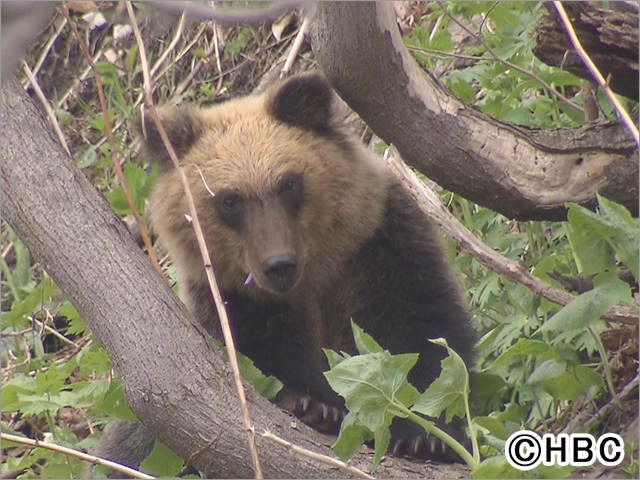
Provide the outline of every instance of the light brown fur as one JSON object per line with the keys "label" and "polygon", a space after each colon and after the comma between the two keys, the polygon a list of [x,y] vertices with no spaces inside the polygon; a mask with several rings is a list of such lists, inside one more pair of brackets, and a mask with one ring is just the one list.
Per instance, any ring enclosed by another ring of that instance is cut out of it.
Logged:
{"label": "light brown fur", "polygon": [[[214,210],[208,202],[212,198],[206,187],[215,193],[223,189],[235,189],[243,195],[265,198],[274,191],[283,173],[287,171],[305,172],[305,206],[298,221],[297,230],[300,237],[296,243],[304,247],[301,281],[285,295],[293,299],[323,290],[323,281],[331,277],[349,255],[356,251],[365,240],[371,237],[380,223],[386,199],[385,193],[388,177],[381,160],[353,142],[348,152],[306,130],[281,123],[266,114],[269,96],[265,95],[237,100],[202,111],[195,111],[204,132],[182,161],[211,256],[222,288],[241,288],[250,271],[257,275],[260,269],[251,253],[253,240],[220,225]],[[153,228],[163,240],[180,274],[180,284],[186,287],[189,281],[204,282],[204,272],[201,256],[190,225],[185,216],[188,212],[184,194],[176,171],[170,171],[160,177],[151,201],[151,217]],[[189,306],[190,300],[182,287],[180,296]],[[252,287],[251,293],[260,296],[265,290]]]}

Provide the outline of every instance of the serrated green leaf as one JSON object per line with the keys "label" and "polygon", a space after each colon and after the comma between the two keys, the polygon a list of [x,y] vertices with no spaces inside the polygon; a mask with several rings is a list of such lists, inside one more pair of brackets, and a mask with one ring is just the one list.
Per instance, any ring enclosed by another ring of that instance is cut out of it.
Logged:
{"label": "serrated green leaf", "polygon": [[327,358],[330,370],[347,358],[350,358],[350,356],[344,356],[332,350],[323,348],[322,350]]}
{"label": "serrated green leaf", "polygon": [[332,446],[333,452],[345,461],[351,458],[365,442],[373,440],[374,436],[372,432],[367,428],[359,423],[357,418],[357,414],[353,412],[349,412],[342,422],[339,435],[336,441]]}
{"label": "serrated green leaf", "polygon": [[356,356],[343,361],[325,375],[331,387],[345,399],[346,407],[352,412],[357,413],[359,422],[374,433],[380,425],[390,425],[393,415],[388,410],[396,399],[397,392],[407,383],[406,377],[408,373],[418,360],[418,354],[404,354],[392,356],[388,351]]}
{"label": "serrated green leaf", "polygon": [[175,478],[181,470],[184,464],[184,460],[156,438],[153,450],[140,465],[140,469],[144,471],[149,472],[158,477],[163,478]]}
{"label": "serrated green leaf", "polygon": [[639,251],[638,246],[640,242],[640,233],[638,227],[638,220],[633,218],[628,210],[624,207],[597,194],[600,213],[603,218],[615,231],[615,235],[608,238],[609,245],[612,247],[620,261],[629,268],[637,281],[639,277]]}
{"label": "serrated green leaf", "polygon": [[458,354],[449,347],[444,339],[428,340],[437,345],[446,347],[449,354],[441,363],[442,369],[440,375],[419,398],[410,410],[438,419],[442,412],[446,412],[446,423],[450,422],[454,415],[464,418],[465,412],[465,399],[469,393],[469,379],[465,364]]}
{"label": "serrated green leaf", "polygon": [[47,302],[58,292],[58,287],[52,282],[50,278],[45,278],[34,291],[33,291],[19,303],[12,308],[9,312],[3,312],[1,316],[3,327],[4,328],[8,325],[12,325],[23,319],[25,315],[28,315],[40,309],[43,301]]}
{"label": "serrated green leaf", "polygon": [[620,303],[633,304],[631,294],[630,285],[619,279],[615,273],[610,271],[597,275],[594,279],[594,289],[584,293],[574,299],[556,314],[540,328],[540,331],[565,331],[576,329],[585,329],[597,321],[614,305]]}
{"label": "serrated green leaf", "polygon": [[377,353],[383,351],[382,347],[369,335],[364,332],[352,319],[351,321],[351,325],[357,350],[358,350],[359,354],[364,355],[370,353]]}
{"label": "serrated green leaf", "polygon": [[111,383],[109,391],[101,398],[96,398],[94,407],[90,413],[92,416],[103,415],[112,416],[124,420],[133,422],[137,422],[138,420],[125,402],[123,391],[121,386],[119,380],[115,379]]}

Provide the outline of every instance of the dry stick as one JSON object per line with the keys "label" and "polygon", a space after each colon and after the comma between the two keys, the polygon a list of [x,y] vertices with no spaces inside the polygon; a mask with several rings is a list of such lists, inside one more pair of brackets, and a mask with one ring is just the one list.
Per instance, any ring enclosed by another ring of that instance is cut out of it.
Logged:
{"label": "dry stick", "polygon": [[[454,241],[463,247],[482,264],[511,280],[522,284],[538,295],[554,303],[564,306],[576,298],[572,295],[555,288],[533,275],[517,262],[505,257],[488,247],[479,240],[450,213],[434,189],[418,178],[415,174],[401,159],[396,149],[392,146],[385,154],[385,159],[392,172],[398,179],[410,192],[423,212],[437,223]],[[628,307],[615,307],[602,317],[606,320],[633,325],[638,325],[638,312]]]}
{"label": "dry stick", "polygon": [[[45,60],[53,44],[59,36],[67,23],[65,18],[61,23],[61,24],[56,31],[51,37],[48,41],[44,48],[39,59],[33,69],[33,75],[36,77]],[[23,82],[23,88],[27,89],[29,81],[25,81],[27,82]]]}
{"label": "dry stick", "polygon": [[[561,433],[566,433],[570,434],[575,432],[579,429],[586,432],[590,431],[596,422],[601,422],[603,418],[615,409],[619,408],[615,403],[614,399],[613,399],[601,407],[595,412],[592,414],[586,409],[581,412],[573,418]],[[623,400],[630,396],[639,385],[639,378],[637,374],[618,394],[618,399]],[[633,396],[637,398],[637,393]]]}
{"label": "dry stick", "polygon": [[315,9],[313,5],[311,10],[306,13],[302,24],[295,39],[285,63],[280,73],[279,77],[282,78],[286,77],[291,69],[303,43],[304,39],[308,32],[312,21],[315,15]]}
{"label": "dry stick", "polygon": [[129,476],[124,478],[155,479],[156,477],[150,476],[136,470],[105,459],[91,455],[75,450],[55,444],[27,438],[20,437],[12,434],[1,433],[0,437],[4,440],[32,447],[41,448],[71,456],[91,463],[95,465],[103,466],[122,473]]}
{"label": "dry stick", "polygon": [[640,146],[640,142],[639,133],[637,128],[627,112],[620,103],[615,95],[609,87],[608,83],[599,71],[582,46],[579,40],[567,14],[560,1],[552,1],[576,51],[593,76],[599,84],[632,135],[637,145]]}
{"label": "dry stick", "polygon": [[140,234],[147,249],[150,260],[161,277],[165,278],[164,274],[159,264],[152,246],[149,236],[142,220],[135,206],[125,179],[123,173],[117,154],[110,123],[106,101],[104,94],[100,75],[93,62],[89,51],[77,28],[76,24],[72,21],[65,6],[61,5],[60,9],[72,29],[83,52],[92,70],[93,70],[102,111],[105,124],[105,130],[112,154],[112,159],[113,165],[126,197],[128,203],[137,222],[139,228]]}
{"label": "dry stick", "polygon": [[256,478],[263,478],[262,471],[255,441],[255,431],[252,425],[247,404],[238,364],[236,351],[231,332],[226,309],[217,282],[208,250],[206,245],[191,191],[182,165],[178,159],[155,108],[152,96],[151,79],[149,72],[144,45],[130,1],[126,1],[126,5],[138,46],[144,81],[144,89],[149,112],[168,153],[178,173],[185,195],[194,231],[202,257],[209,285],[213,295],[223,334],[226,348],[234,379],[235,386],[242,410],[244,422],[248,437],[254,472]]}
{"label": "dry stick", "polygon": [[584,114],[584,109],[569,100],[558,92],[541,78],[535,74],[501,58],[491,49],[482,36],[475,33],[468,28],[461,22],[450,14],[439,0],[437,4],[448,17],[458,25],[467,33],[481,42],[481,43],[486,50],[496,61],[533,79],[545,88],[545,90],[557,98],[561,102]]}
{"label": "dry stick", "polygon": [[184,11],[181,16],[175,33],[172,40],[156,63],[151,69],[150,72],[151,76],[154,76],[156,72],[161,65],[169,54],[176,46],[181,36],[185,21],[186,15]]}
{"label": "dry stick", "polygon": [[23,61],[23,69],[29,81],[33,87],[39,99],[44,107],[59,140],[59,141],[66,152],[71,158],[71,154],[55,114],[49,102],[45,96],[32,72],[25,61]]}
{"label": "dry stick", "polygon": [[267,431],[262,434],[262,437],[279,445],[287,449],[306,457],[338,468],[357,478],[370,479],[376,478],[364,472],[341,461],[325,455],[317,453],[291,443]]}
{"label": "dry stick", "polygon": [[199,29],[194,37],[189,43],[176,57],[172,62],[168,65],[158,74],[154,76],[154,82],[156,82],[163,76],[171,69],[175,67],[185,54],[189,52],[189,51],[201,37],[207,25],[204,21],[202,25]]}

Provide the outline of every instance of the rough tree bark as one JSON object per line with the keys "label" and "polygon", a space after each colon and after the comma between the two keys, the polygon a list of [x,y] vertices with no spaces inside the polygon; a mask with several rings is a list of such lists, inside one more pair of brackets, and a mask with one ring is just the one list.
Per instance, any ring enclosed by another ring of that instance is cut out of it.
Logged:
{"label": "rough tree bark", "polygon": [[[2,156],[1,173],[2,213],[54,281],[64,291],[108,353],[122,382],[127,400],[133,411],[167,445],[185,458],[219,437],[215,451],[208,451],[194,463],[210,478],[252,477],[253,473],[240,410],[227,364],[210,346],[204,334],[198,331],[185,308],[156,272],[102,196],[59,146],[41,114],[13,77],[2,87]],[[306,448],[330,455],[328,447],[333,439],[313,431],[259,396],[249,387],[247,392],[250,411],[257,433],[268,430]],[[336,478],[346,476],[341,471],[289,453],[257,436],[258,446],[265,476],[282,478]],[[396,459],[386,459],[376,474],[382,477],[457,478],[469,475],[462,466],[419,464]],[[372,455],[365,451],[352,464],[367,471]]]}
{"label": "rough tree bark", "polygon": [[522,219],[565,219],[564,203],[570,201],[588,205],[593,204],[596,191],[630,209],[634,215],[638,215],[638,154],[635,144],[623,126],[616,124],[591,124],[575,130],[538,131],[499,122],[465,105],[454,97],[414,60],[404,45],[396,23],[393,7],[390,2],[319,2],[315,28],[312,33],[312,46],[318,62],[338,93],[386,143],[395,145],[404,160],[442,186],[468,199],[510,217]]}
{"label": "rough tree bark", "polygon": [[[638,12],[631,12],[604,10],[598,8],[588,2],[565,2],[564,7],[583,47],[605,78],[609,77],[612,91],[638,102],[638,77],[639,73],[638,56],[639,25]],[[573,48],[559,19],[553,6],[546,2],[549,13],[540,18],[536,25],[536,42],[533,52],[540,60],[550,65],[562,68],[584,79],[593,80],[593,77]]]}

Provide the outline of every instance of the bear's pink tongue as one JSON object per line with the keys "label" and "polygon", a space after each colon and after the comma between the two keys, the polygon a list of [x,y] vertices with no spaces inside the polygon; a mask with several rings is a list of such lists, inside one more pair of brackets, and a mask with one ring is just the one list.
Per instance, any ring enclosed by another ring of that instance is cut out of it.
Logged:
{"label": "bear's pink tongue", "polygon": [[248,286],[254,283],[254,277],[251,271],[249,273],[244,283],[245,286]]}

